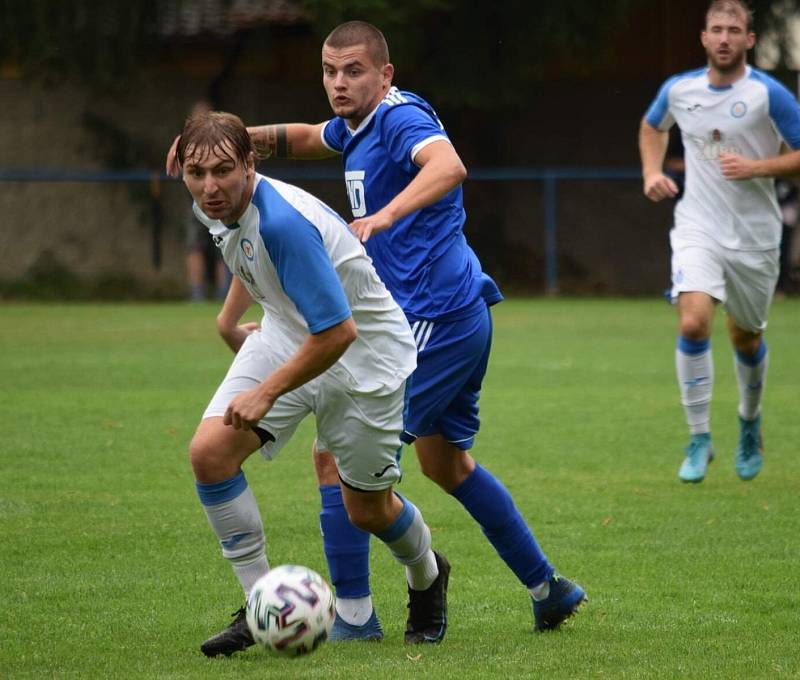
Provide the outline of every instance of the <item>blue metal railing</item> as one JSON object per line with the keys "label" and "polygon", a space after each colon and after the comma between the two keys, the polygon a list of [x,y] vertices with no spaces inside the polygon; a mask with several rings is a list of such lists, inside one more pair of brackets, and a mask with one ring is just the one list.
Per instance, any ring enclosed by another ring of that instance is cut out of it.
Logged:
{"label": "blue metal railing", "polygon": [[[574,180],[635,180],[641,177],[640,169],[631,167],[599,167],[508,167],[474,168],[469,171],[469,179],[475,181],[535,181],[543,183],[543,211],[545,266],[545,293],[552,294],[558,293],[557,185],[559,181]],[[177,181],[160,171],[152,170],[89,171],[75,170],[13,169],[0,168],[0,181],[27,182],[150,182],[151,190],[157,194],[160,183]],[[291,168],[278,166],[270,168],[268,174],[277,179],[288,181],[341,180],[342,176],[340,167],[303,164]]]}
{"label": "blue metal railing", "polygon": [[562,180],[628,180],[641,178],[641,172],[638,168],[616,167],[546,167],[542,168],[522,167],[496,167],[492,168],[480,168],[469,171],[470,179],[481,181],[541,181],[543,185],[543,213],[545,260],[545,293],[551,295],[558,293],[557,199],[557,181]]}

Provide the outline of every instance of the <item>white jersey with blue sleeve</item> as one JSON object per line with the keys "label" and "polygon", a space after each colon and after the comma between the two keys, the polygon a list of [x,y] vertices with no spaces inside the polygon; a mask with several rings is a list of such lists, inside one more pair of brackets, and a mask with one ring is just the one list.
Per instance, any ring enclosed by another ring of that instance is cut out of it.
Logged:
{"label": "white jersey with blue sleeve", "polygon": [[[472,314],[487,304],[498,302],[502,297],[495,283],[482,270],[479,262],[462,232],[465,218],[461,185],[434,203],[399,220],[388,230],[372,235],[365,245],[378,273],[410,320],[452,319]],[[353,132],[341,116],[328,121],[322,131],[322,141],[330,149],[342,154],[348,195],[354,219],[371,215],[384,207],[414,179],[421,169],[414,163],[415,156],[429,144],[440,140],[449,141],[441,122],[430,105],[415,94],[392,87],[373,112]]]}
{"label": "white jersey with blue sleeve", "polygon": [[755,178],[747,180],[726,180],[722,174],[719,161],[720,153],[733,153],[752,159],[770,158],[779,155],[783,143],[793,150],[800,148],[800,105],[785,87],[763,72],[747,65],[745,76],[729,86],[717,88],[710,83],[705,68],[677,75],[666,81],[645,114],[645,119],[652,127],[666,131],[675,123],[680,127],[685,153],[686,178],[684,195],[675,208],[675,231],[685,235],[700,231],[726,248],[737,250],[769,250],[779,246],[781,231],[781,219],[772,178]]}
{"label": "white jersey with blue sleeve", "polygon": [[328,371],[350,391],[380,395],[395,391],[416,366],[416,347],[406,318],[377,275],[363,247],[335,212],[310,194],[297,187],[257,174],[251,202],[237,223],[229,226],[209,218],[195,205],[195,215],[207,226],[226,263],[264,310],[261,332],[267,345],[287,358],[297,350],[309,333],[319,333],[353,316],[358,332],[357,339]]}

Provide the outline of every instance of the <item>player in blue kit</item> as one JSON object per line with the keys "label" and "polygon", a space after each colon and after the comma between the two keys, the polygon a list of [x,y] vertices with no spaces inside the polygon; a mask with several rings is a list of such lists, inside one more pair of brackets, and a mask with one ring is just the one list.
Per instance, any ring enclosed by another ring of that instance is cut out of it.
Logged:
{"label": "player in blue kit", "polygon": [[[378,537],[405,568],[410,597],[409,616],[425,630],[439,630],[446,625],[447,560],[431,549],[431,533],[415,506],[391,490],[401,476],[396,460],[402,430],[406,380],[416,365],[416,348],[407,320],[377,275],[362,246],[338,214],[299,188],[256,174],[251,140],[241,120],[231,114],[214,112],[195,115],[186,122],[177,149],[185,185],[193,196],[195,216],[206,226],[235,278],[220,314],[219,328],[237,356],[210,402],[192,440],[189,451],[198,494],[210,524],[247,597],[254,583],[268,570],[263,527],[256,502],[240,466],[257,449],[269,460],[278,454],[307,414],[315,413],[318,441],[331,451],[339,472],[343,502],[354,524]],[[242,608],[230,626],[200,646],[206,656],[228,655],[254,644]],[[258,328],[238,322],[254,299],[264,310],[264,319]]]}
{"label": "player in blue kit", "polygon": [[[465,219],[461,185],[467,173],[433,108],[419,96],[392,86],[394,71],[383,34],[371,24],[355,21],[340,25],[327,37],[322,50],[323,83],[335,117],[320,124],[271,125],[248,128],[261,157],[319,158],[341,153],[354,221],[349,226],[365,245],[379,275],[410,321],[416,342],[418,367],[412,376],[403,442],[414,444],[423,473],[460,501],[532,597],[536,630],[555,629],[587,599],[581,587],[556,574],[502,483],[472,458],[469,452],[479,427],[478,399],[490,352],[492,329],[489,307],[503,299],[497,285],[482,270],[462,231]],[[350,525],[343,507],[336,463],[318,440],[314,455],[322,500],[321,524],[330,572],[337,593],[337,618],[331,639],[381,639],[383,634],[370,598],[368,552],[369,535]],[[410,616],[405,639],[410,642],[440,642],[446,630],[427,630]]]}
{"label": "player in blue kit", "polygon": [[[713,367],[710,341],[715,304],[722,303],[726,309],[729,335],[735,351],[735,368],[739,393],[739,440],[735,455],[735,470],[742,480],[752,480],[762,468],[761,403],[769,356],[763,335],[779,271],[781,220],[773,177],[800,172],[800,106],[787,89],[766,74],[747,65],[746,52],[755,45],[751,12],[741,0],[716,0],[710,4],[701,38],[708,57],[708,66],[667,79],[642,120],[639,137],[645,195],[654,202],[677,195],[677,186],[662,170],[670,126],[678,123],[685,150],[686,179],[684,195],[675,207],[675,225],[670,235],[672,250],[672,298],[677,304],[679,319],[676,365],[680,394],[691,436],[678,476],[684,482],[701,483],[714,454],[711,441],[709,414],[713,383]],[[782,146],[791,151],[781,155]]]}

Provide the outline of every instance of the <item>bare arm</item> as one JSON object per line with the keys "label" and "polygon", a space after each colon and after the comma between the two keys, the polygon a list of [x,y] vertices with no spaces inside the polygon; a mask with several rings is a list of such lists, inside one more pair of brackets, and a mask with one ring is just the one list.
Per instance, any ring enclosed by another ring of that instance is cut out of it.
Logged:
{"label": "bare arm", "polygon": [[398,219],[434,203],[463,182],[467,176],[467,172],[459,156],[451,144],[444,140],[438,140],[426,146],[416,155],[414,162],[421,167],[420,171],[412,181],[388,204],[371,216],[355,220],[349,227],[359,237],[362,242],[366,242],[372,234],[381,232],[391,227]]}
{"label": "bare arm", "polygon": [[229,405],[222,422],[237,429],[251,429],[272,407],[278,397],[308,382],[330,368],[344,353],[357,336],[357,331],[354,320],[350,317],[342,322],[319,333],[307,336],[297,351],[280,367],[272,373],[259,385],[236,396]]}
{"label": "bare arm", "polygon": [[639,146],[644,184],[643,190],[645,195],[651,200],[657,202],[667,198],[671,198],[678,194],[678,188],[674,181],[663,173],[663,165],[669,141],[669,133],[652,127],[646,120],[642,118],[639,134]]}
{"label": "bare arm", "polygon": [[318,159],[337,155],[323,144],[321,136],[324,123],[314,125],[301,123],[291,123],[256,126],[247,128],[254,145],[258,158]]}
{"label": "bare arm", "polygon": [[239,324],[241,318],[250,306],[252,302],[251,296],[238,278],[233,277],[230,287],[222,308],[217,316],[216,323],[219,334],[234,353],[238,352],[248,335],[259,328],[259,324],[254,322]]}
{"label": "bare arm", "polygon": [[[322,142],[321,135],[325,122],[315,125],[298,123],[255,126],[247,128],[253,142],[257,157],[261,159],[271,158],[318,159],[334,156],[336,152],[330,150]],[[167,154],[165,166],[166,172],[171,177],[180,177],[181,171],[176,151],[181,136],[176,136]]]}
{"label": "bare arm", "polygon": [[763,159],[748,159],[736,154],[720,154],[720,166],[723,176],[729,180],[742,180],[761,177],[795,176],[800,174],[800,150],[787,152],[775,157]]}

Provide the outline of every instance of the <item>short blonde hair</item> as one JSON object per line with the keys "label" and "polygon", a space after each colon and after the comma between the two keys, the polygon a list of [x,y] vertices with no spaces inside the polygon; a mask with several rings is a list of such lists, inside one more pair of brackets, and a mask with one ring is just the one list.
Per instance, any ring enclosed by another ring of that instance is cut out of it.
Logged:
{"label": "short blonde hair", "polygon": [[706,25],[707,27],[709,15],[716,13],[723,13],[736,16],[744,16],[746,27],[747,32],[753,32],[754,26],[753,12],[744,0],[712,0],[706,13]]}

